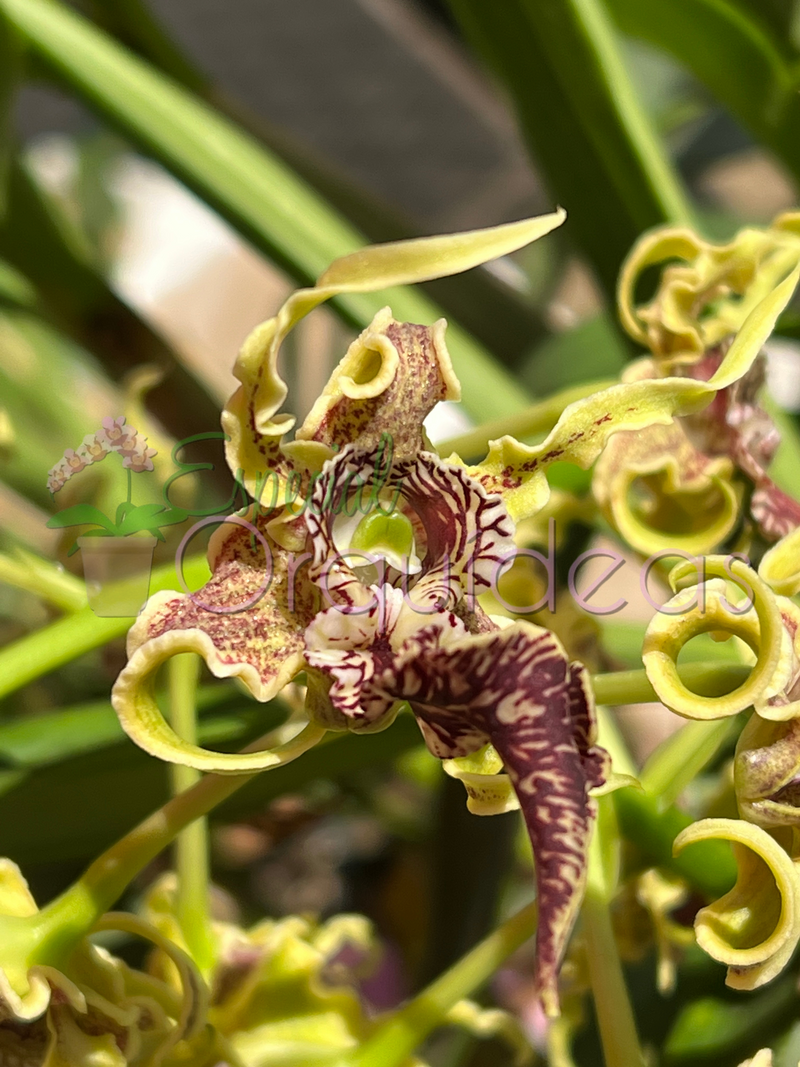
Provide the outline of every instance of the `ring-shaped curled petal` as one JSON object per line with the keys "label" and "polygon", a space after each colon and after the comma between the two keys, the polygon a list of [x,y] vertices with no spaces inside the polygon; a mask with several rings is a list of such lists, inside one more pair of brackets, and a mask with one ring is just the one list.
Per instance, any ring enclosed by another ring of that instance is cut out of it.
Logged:
{"label": "ring-shaped curled petal", "polygon": [[754,989],[773,979],[788,962],[800,937],[800,875],[794,862],[777,841],[765,830],[742,820],[705,819],[688,827],[676,837],[673,847],[675,855],[692,843],[718,838],[729,840],[732,844],[739,871],[735,887],[717,901],[699,911],[694,921],[698,944],[713,958],[728,965],[727,985],[740,989]]}
{"label": "ring-shaped curled petal", "polygon": [[[734,486],[729,479],[713,475],[708,478],[708,486],[705,492],[694,494],[675,492],[665,488],[660,495],[667,507],[675,507],[680,499],[701,512],[708,511],[710,521],[701,529],[684,533],[670,532],[651,525],[630,504],[630,492],[640,475],[637,471],[630,470],[620,477],[614,488],[609,504],[614,524],[626,542],[642,553],[652,554],[667,549],[701,555],[720,545],[732,531],[738,520],[739,497]],[[663,480],[669,480],[668,460],[657,473],[666,475]],[[706,509],[707,500],[716,497],[717,503],[716,510]]]}
{"label": "ring-shaped curled petal", "polygon": [[759,575],[777,595],[789,597],[796,595],[800,590],[800,526],[782,539],[764,554],[759,567]]}
{"label": "ring-shaped curled petal", "polygon": [[[747,611],[735,612],[725,598],[723,584],[707,582],[682,588],[654,617],[648,627],[643,644],[643,663],[649,680],[661,701],[674,712],[688,718],[708,720],[734,715],[756,703],[761,711],[767,700],[780,692],[791,677],[792,650],[775,597],[753,570],[740,561],[711,556],[704,560],[704,574],[712,577],[732,581],[755,599]],[[690,691],[678,676],[677,661],[681,648],[692,638],[702,633],[719,631],[741,637],[757,654],[757,660],[747,680],[730,693],[715,697],[704,697]],[[674,588],[693,574],[696,583],[698,574],[693,564],[682,563],[672,570],[670,580]]]}
{"label": "ring-shaped curled petal", "polygon": [[[687,228],[662,228],[644,235],[633,247],[622,268],[618,289],[618,304],[622,324],[631,335],[661,357],[697,358],[706,350],[736,331],[755,306],[800,259],[800,244],[797,213],[788,213],[775,219],[767,230],[744,228],[726,245],[717,245],[704,241]],[[667,262],[661,273],[661,280],[654,298],[648,306],[635,306],[636,284],[644,269]]]}
{"label": "ring-shaped curled petal", "polygon": [[[620,432],[612,437],[596,464],[592,482],[592,494],[605,515],[632,547],[647,555],[668,549],[694,554],[711,552],[730,534],[738,520],[741,495],[732,481],[734,466],[728,455],[706,454],[695,446],[679,422],[666,426],[652,425],[643,432]],[[643,359],[628,365],[623,375],[624,382],[656,380],[660,375],[653,359]],[[639,502],[632,498],[637,484],[645,489],[644,498]]]}
{"label": "ring-shaped curled petal", "polygon": [[162,760],[217,774],[240,774],[268,770],[288,763],[302,755],[321,740],[326,731],[322,726],[309,722],[296,735],[273,748],[235,753],[214,752],[186,742],[175,733],[166,721],[156,701],[154,689],[154,674],[139,681],[121,696],[116,705],[121,724],[130,738],[144,750]]}

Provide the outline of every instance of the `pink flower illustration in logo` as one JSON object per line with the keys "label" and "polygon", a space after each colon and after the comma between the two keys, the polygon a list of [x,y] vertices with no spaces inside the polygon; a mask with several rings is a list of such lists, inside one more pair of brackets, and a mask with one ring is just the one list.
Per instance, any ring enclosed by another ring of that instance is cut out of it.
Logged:
{"label": "pink flower illustration in logo", "polygon": [[120,452],[130,447],[137,434],[137,430],[133,427],[126,424],[125,416],[120,416],[115,419],[108,416],[102,420],[102,427],[96,434],[98,441],[106,444],[109,449]]}
{"label": "pink flower illustration in logo", "polygon": [[[125,537],[146,532],[163,541],[160,527],[184,522],[188,514],[185,510],[164,504],[146,503],[137,506],[132,503],[132,474],[154,471],[153,459],[157,454],[157,450],[148,446],[147,438],[126,424],[125,416],[104,418],[102,427],[94,434],[85,436],[78,450],[68,449],[60,461],[48,473],[47,486],[52,495],[59,492],[73,475],[93,464],[101,461],[113,452],[121,456],[128,483],[127,499],[117,509],[113,520],[93,505],[86,503],[76,504],[53,516],[48,523],[49,528],[60,529],[71,526],[91,525],[100,528],[91,532],[92,537]],[[71,551],[77,551],[77,543]]]}
{"label": "pink flower illustration in logo", "polygon": [[79,456],[85,459],[87,464],[98,462],[105,458],[110,453],[110,446],[101,435],[102,431],[97,434],[87,435],[77,451]]}
{"label": "pink flower illustration in logo", "polygon": [[88,465],[86,459],[80,455],[73,449],[67,449],[64,454],[64,461],[68,477],[81,471]]}
{"label": "pink flower illustration in logo", "polygon": [[147,447],[147,439],[138,435],[134,439],[132,447],[119,450],[123,457],[123,467],[137,473],[154,470],[152,459],[157,453],[155,449]]}

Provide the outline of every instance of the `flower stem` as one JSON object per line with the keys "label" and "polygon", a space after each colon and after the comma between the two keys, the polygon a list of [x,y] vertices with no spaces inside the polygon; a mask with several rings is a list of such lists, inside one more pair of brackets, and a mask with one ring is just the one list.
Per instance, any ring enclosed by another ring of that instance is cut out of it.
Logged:
{"label": "flower stem", "polygon": [[129,467],[127,470],[127,503],[131,505],[132,499],[132,471]]}
{"label": "flower stem", "polygon": [[[195,820],[205,815],[261,772],[230,775],[206,775],[188,790],[174,797],[94,861],[81,878],[62,894],[29,920],[34,944],[29,954],[29,964],[42,963],[58,966],[122,894],[132,879],[186,827]],[[314,724],[308,724],[292,739],[271,749],[284,764],[296,758],[320,741],[326,731]],[[262,750],[274,745],[274,731],[247,747],[246,751]]]}
{"label": "flower stem", "polygon": [[[592,682],[596,703],[603,705],[616,705],[632,703],[658,702],[658,698],[643,669],[593,675]],[[717,663],[713,662],[689,663],[679,667],[679,676],[688,687],[705,695],[720,695],[731,691],[741,685],[747,678],[752,670],[749,666],[729,663]]]}
{"label": "flower stem", "polygon": [[[189,952],[203,975],[208,976],[213,965],[214,957],[210,926],[208,830],[207,819],[201,816],[179,833],[176,842],[176,863],[178,886],[176,907],[178,920]],[[170,715],[172,726],[178,736],[192,744],[197,743],[196,698],[199,658],[194,652],[175,655],[169,662]],[[189,789],[199,781],[202,775],[194,769],[177,764],[170,769],[173,792],[177,795]]]}
{"label": "flower stem", "polygon": [[582,910],[582,927],[586,943],[589,973],[603,1049],[606,1067],[643,1067],[644,1061],[612,926],[609,904],[616,888],[616,870],[615,855],[618,850],[619,840],[611,797],[604,797],[599,800],[599,815],[590,846],[587,887]]}
{"label": "flower stem", "polygon": [[495,972],[508,956],[532,936],[536,929],[537,911],[535,902],[528,905],[505,922],[403,1007],[378,1027],[371,1037],[353,1054],[340,1062],[336,1067],[398,1067],[406,1062],[413,1052],[435,1027],[441,1025],[446,1015],[454,1005],[484,984]]}

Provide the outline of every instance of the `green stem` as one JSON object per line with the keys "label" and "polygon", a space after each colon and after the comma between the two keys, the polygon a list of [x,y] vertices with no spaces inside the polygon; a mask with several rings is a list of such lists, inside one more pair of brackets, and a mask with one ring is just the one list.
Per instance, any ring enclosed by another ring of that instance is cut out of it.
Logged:
{"label": "green stem", "polygon": [[741,724],[738,717],[717,720],[689,722],[659,745],[648,759],[638,777],[646,792],[659,800],[660,805],[663,809],[675,801],[686,787],[714,757],[721,746]]}
{"label": "green stem", "polygon": [[582,909],[582,928],[586,944],[589,974],[604,1053],[606,1067],[643,1067],[644,1063],[613,930],[609,905],[616,889],[616,871],[613,857],[617,850],[619,838],[614,817],[611,797],[606,797],[599,800],[599,815],[590,846],[587,887]]}
{"label": "green stem", "polygon": [[[210,925],[208,827],[206,818],[201,816],[179,833],[176,843],[176,864],[178,883],[176,906],[177,917],[189,952],[203,975],[208,977],[213,966],[214,956]],[[170,715],[172,726],[178,736],[192,744],[197,744],[196,693],[200,659],[194,652],[175,655],[169,662]],[[173,792],[178,795],[193,787],[202,778],[198,770],[174,763],[170,769]]]}
{"label": "green stem", "polygon": [[464,434],[441,443],[437,448],[440,454],[448,455],[454,452],[467,459],[476,458],[485,454],[490,441],[508,435],[520,438],[526,438],[547,433],[556,423],[566,407],[572,403],[618,383],[616,378],[585,383],[567,388],[523,410],[483,424]]}
{"label": "green stem", "polygon": [[87,600],[85,588],[80,580],[67,572],[60,570],[54,563],[18,548],[13,555],[5,554],[0,555],[0,581],[17,588],[33,593],[54,606],[66,612],[74,612],[86,606]]}
{"label": "green stem", "polygon": [[[237,775],[207,775],[188,790],[174,797],[94,861],[81,878],[59,897],[29,919],[17,920],[14,926],[25,926],[29,933],[28,965],[38,962],[59,966],[104,913],[112,907],[136,875],[176,838],[183,829],[212,810],[261,772]],[[283,762],[297,757],[320,741],[320,728],[310,723],[296,738],[285,744],[290,753]],[[274,731],[249,746],[245,751],[256,751],[270,747]],[[272,750],[280,756],[282,745]],[[3,947],[0,943],[0,967],[2,963]]]}
{"label": "green stem", "polygon": [[127,470],[127,503],[130,504],[132,503],[132,471],[129,467]]}
{"label": "green stem", "polygon": [[353,1054],[340,1062],[336,1067],[400,1067],[433,1029],[441,1024],[445,1016],[456,1003],[482,986],[511,954],[533,935],[536,929],[537,911],[535,902],[528,905],[505,922],[379,1027],[371,1037]]}
{"label": "green stem", "polygon": [[[591,678],[596,702],[601,705],[617,705],[635,703],[657,702],[658,698],[643,668],[595,675]],[[716,663],[712,662],[689,663],[678,667],[679,677],[690,689],[708,695],[721,695],[729,692],[740,686],[749,676],[751,667],[729,663]]]}
{"label": "green stem", "polygon": [[[111,618],[99,617],[87,606],[69,616],[58,620],[8,645],[0,651],[0,699],[33,680],[126,633],[132,622],[130,617]],[[189,588],[195,588],[207,579],[209,572],[206,560],[198,555],[184,562],[184,577]],[[150,593],[178,586],[173,561],[153,570],[150,585]]]}

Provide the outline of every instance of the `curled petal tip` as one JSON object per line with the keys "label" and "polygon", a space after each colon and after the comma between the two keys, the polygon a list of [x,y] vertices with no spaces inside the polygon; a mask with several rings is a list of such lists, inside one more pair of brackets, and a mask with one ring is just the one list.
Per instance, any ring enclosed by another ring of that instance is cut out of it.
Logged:
{"label": "curled petal tip", "polygon": [[712,838],[728,839],[732,844],[739,872],[735,886],[719,900],[699,911],[694,924],[699,945],[712,957],[728,965],[727,985],[741,989],[755,989],[774,978],[786,966],[800,938],[800,877],[797,866],[778,841],[765,830],[742,820],[722,819],[705,819],[687,828],[676,837],[673,850],[677,854],[687,845]]}

